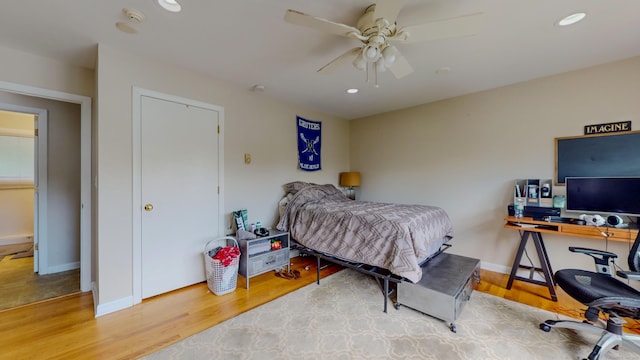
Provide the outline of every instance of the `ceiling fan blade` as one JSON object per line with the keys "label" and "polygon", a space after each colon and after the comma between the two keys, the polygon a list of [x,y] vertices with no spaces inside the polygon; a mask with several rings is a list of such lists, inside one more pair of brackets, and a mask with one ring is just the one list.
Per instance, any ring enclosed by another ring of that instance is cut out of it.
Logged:
{"label": "ceiling fan blade", "polygon": [[[484,23],[484,13],[476,13],[455,18],[406,27],[400,30],[399,35],[403,32],[408,33],[408,37],[404,41],[408,43],[415,42],[436,40],[457,37],[470,36],[479,33]],[[402,35],[397,37],[402,41]]]}
{"label": "ceiling fan blade", "polygon": [[408,75],[414,71],[412,67],[403,55],[396,50],[395,58],[394,62],[389,68],[396,78],[399,79],[403,77]]}
{"label": "ceiling fan blade", "polygon": [[354,33],[360,35],[360,30],[354,27],[338,23],[325,19],[306,14],[298,11],[289,9],[285,14],[284,21],[294,24],[308,27],[328,33],[343,36],[349,36],[349,34]]}
{"label": "ceiling fan blade", "polygon": [[402,8],[404,4],[404,0],[378,0],[375,5],[375,10],[373,20],[376,20],[380,18],[383,18],[389,21],[390,24],[394,24],[396,20],[398,15]]}
{"label": "ceiling fan blade", "polygon": [[363,50],[360,46],[355,48],[351,49],[341,55],[322,67],[316,72],[321,73],[329,73],[338,68],[349,62],[352,62],[355,57]]}

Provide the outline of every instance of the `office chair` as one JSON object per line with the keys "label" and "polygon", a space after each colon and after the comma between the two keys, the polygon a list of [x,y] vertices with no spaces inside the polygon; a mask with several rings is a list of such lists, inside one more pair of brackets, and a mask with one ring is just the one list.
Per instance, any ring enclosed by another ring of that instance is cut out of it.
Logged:
{"label": "office chair", "polygon": [[[606,352],[613,348],[617,349],[619,344],[636,352],[640,352],[640,336],[623,332],[624,317],[636,320],[640,319],[640,291],[613,277],[609,263],[618,256],[611,252],[575,247],[569,247],[569,251],[585,254],[594,258],[597,272],[593,272],[576,269],[565,269],[557,271],[554,276],[557,283],[567,294],[588,307],[585,313],[586,320],[582,322],[566,320],[548,320],[540,325],[540,329],[548,332],[553,328],[564,328],[593,333],[601,336],[599,340],[588,357],[589,360],[601,359]],[[619,277],[632,280],[640,280],[640,232],[636,238],[631,248],[628,259],[629,271],[616,271]],[[606,321],[600,318],[600,313],[606,314]]]}

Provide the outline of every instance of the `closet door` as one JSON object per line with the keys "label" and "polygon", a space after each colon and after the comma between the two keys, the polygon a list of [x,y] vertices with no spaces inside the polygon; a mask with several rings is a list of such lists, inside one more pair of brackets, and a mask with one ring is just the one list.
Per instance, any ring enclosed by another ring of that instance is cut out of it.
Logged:
{"label": "closet door", "polygon": [[202,252],[207,241],[218,234],[219,202],[218,189],[218,127],[219,115],[217,111],[151,97],[143,96],[141,100],[141,185],[140,189],[141,203],[141,295],[145,298],[204,281],[205,275]]}

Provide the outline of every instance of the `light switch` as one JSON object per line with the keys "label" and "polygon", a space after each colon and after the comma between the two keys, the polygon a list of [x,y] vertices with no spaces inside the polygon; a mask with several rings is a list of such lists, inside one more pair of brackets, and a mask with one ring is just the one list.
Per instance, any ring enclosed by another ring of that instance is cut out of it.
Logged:
{"label": "light switch", "polygon": [[245,153],[244,156],[244,160],[245,164],[250,164],[251,162],[251,155],[249,153]]}

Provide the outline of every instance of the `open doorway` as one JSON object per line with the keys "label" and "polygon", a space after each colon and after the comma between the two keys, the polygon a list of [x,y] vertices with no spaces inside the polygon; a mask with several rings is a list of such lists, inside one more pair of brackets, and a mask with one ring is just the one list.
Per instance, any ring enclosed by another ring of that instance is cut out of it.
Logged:
{"label": "open doorway", "polygon": [[[2,93],[0,99],[0,155],[2,159],[0,167],[0,216],[0,310],[80,291],[80,158],[80,105],[26,97],[22,95]],[[55,120],[51,129],[47,126],[49,116]],[[35,105],[39,108],[20,106],[15,103]]]}
{"label": "open doorway", "polygon": [[93,245],[91,237],[93,220],[92,211],[95,210],[92,205],[92,188],[91,184],[92,168],[92,122],[91,118],[92,110],[90,97],[14,83],[0,81],[0,97],[22,95],[34,100],[49,100],[59,103],[69,103],[78,105],[80,109],[79,121],[80,125],[80,161],[81,165],[80,172],[80,201],[79,205],[80,211],[80,291],[85,292],[91,291],[93,278],[92,266]]}

